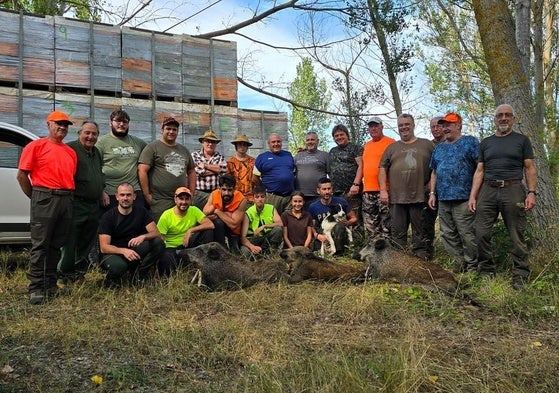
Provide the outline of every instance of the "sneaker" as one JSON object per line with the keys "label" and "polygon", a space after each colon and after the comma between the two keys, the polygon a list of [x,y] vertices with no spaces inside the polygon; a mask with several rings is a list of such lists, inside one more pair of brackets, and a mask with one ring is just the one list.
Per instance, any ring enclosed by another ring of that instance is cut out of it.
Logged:
{"label": "sneaker", "polygon": [[30,304],[35,305],[40,305],[45,303],[45,296],[43,292],[41,291],[37,291],[30,293],[29,300]]}

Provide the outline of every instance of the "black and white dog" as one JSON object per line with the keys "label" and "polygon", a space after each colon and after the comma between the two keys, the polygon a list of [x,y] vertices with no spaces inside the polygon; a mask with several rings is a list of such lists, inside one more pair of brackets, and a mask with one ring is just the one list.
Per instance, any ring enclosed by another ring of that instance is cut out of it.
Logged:
{"label": "black and white dog", "polygon": [[[322,232],[327,238],[329,245],[327,245],[323,242],[321,246],[321,256],[324,257],[326,253],[333,255],[337,252],[337,248],[343,247],[343,243],[339,244],[341,239],[336,236],[341,231],[346,231],[347,235],[347,239],[349,243],[353,243],[353,237],[351,228],[347,227],[341,222],[347,218],[347,216],[341,204],[334,204],[329,206],[330,210],[323,219],[321,223]],[[338,242],[338,247],[336,245]]]}

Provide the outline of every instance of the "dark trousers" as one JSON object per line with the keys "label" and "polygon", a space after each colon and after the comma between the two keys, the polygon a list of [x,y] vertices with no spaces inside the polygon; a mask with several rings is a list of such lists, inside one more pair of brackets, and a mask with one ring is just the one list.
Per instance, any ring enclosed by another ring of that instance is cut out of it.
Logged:
{"label": "dark trousers", "polygon": [[41,291],[46,292],[56,287],[57,275],[57,267],[61,254],[61,248],[66,242],[71,231],[72,211],[72,196],[70,192],[65,195],[56,195],[45,189],[38,190],[34,188],[31,197],[30,222],[31,245],[29,272],[27,276],[30,282],[28,287],[30,292]]}
{"label": "dark trousers", "polygon": [[478,272],[483,273],[495,273],[496,265],[493,259],[491,241],[493,228],[500,212],[512,242],[511,254],[513,262],[513,276],[527,280],[530,273],[528,252],[524,237],[527,224],[526,210],[524,209],[525,191],[523,184],[515,184],[504,187],[494,187],[482,185],[478,197],[475,216],[475,227],[478,250]]}
{"label": "dark trousers", "polygon": [[99,201],[84,201],[74,199],[72,213],[72,222],[70,234],[66,243],[62,248],[62,256],[58,264],[58,272],[60,277],[64,277],[73,280],[79,275],[85,274],[89,265],[88,260],[88,255],[96,238],[100,215]]}
{"label": "dark trousers", "polygon": [[107,270],[107,280],[112,281],[116,281],[122,279],[125,274],[129,271],[140,279],[147,279],[150,275],[151,268],[157,264],[164,247],[163,241],[159,238],[143,241],[139,246],[132,248],[140,255],[140,259],[135,261],[127,261],[122,255],[112,254],[104,255],[101,264],[103,268]]}
{"label": "dark trousers", "polygon": [[160,276],[169,276],[176,270],[183,265],[182,260],[178,252],[183,249],[196,247],[200,245],[209,243],[213,241],[213,231],[209,229],[193,233],[189,239],[189,243],[187,247],[182,246],[178,247],[168,247],[164,249],[158,264],[158,271]]}
{"label": "dark trousers", "polygon": [[424,209],[427,203],[421,202],[422,203],[398,204],[390,204],[390,210],[391,222],[392,226],[391,231],[392,240],[403,250],[407,250],[407,245],[408,229],[411,223],[412,235],[412,250],[413,254],[424,260],[429,260],[432,256],[429,252],[429,247],[426,240],[424,217]]}
{"label": "dark trousers", "polygon": [[228,248],[232,252],[240,252],[240,235],[234,235],[229,227],[221,220],[222,219],[217,218],[213,220],[214,226],[214,232],[213,230],[214,241],[220,243],[223,247]]}

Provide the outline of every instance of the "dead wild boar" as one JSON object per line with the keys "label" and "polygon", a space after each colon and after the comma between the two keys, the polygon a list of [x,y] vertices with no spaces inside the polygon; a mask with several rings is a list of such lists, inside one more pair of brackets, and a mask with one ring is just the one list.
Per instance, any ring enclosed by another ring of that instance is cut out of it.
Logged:
{"label": "dead wild boar", "polygon": [[449,271],[434,263],[427,262],[417,257],[395,249],[388,244],[388,242],[383,239],[365,247],[359,253],[359,259],[368,264],[367,276],[388,281],[392,280],[401,283],[418,284],[428,288],[437,288],[448,293],[455,293],[458,287],[458,283],[453,274]]}
{"label": "dead wild boar", "polygon": [[308,247],[298,246],[288,249],[281,250],[280,255],[289,266],[289,283],[297,283],[306,280],[312,280],[332,282],[340,280],[343,281],[348,281],[364,275],[366,269],[362,264],[348,263],[342,263],[325,259],[312,252]]}
{"label": "dead wild boar", "polygon": [[288,281],[288,267],[285,262],[277,260],[273,261],[260,260],[258,261],[248,261],[239,256],[234,255],[217,242],[212,242],[197,247],[184,249],[180,251],[181,256],[189,263],[198,268],[201,274],[200,283],[212,290],[223,289],[237,289],[241,287],[248,287],[261,282],[273,283],[283,279]]}

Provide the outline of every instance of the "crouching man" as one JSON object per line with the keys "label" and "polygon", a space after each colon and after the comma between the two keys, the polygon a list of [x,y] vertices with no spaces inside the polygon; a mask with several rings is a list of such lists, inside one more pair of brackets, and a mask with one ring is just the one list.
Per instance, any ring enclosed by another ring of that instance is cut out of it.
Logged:
{"label": "crouching man", "polygon": [[[351,209],[346,199],[333,196],[333,192],[332,181],[326,177],[319,179],[317,191],[321,198],[313,203],[309,206],[309,212],[313,219],[313,232],[315,240],[313,250],[328,250],[331,255],[343,255],[345,248],[350,242],[349,232],[358,220],[356,214]],[[340,215],[340,208],[344,214],[341,220],[333,218]],[[329,225],[323,225],[324,220],[328,221]]]}
{"label": "crouching man", "polygon": [[155,223],[149,213],[145,208],[133,205],[136,195],[132,185],[128,183],[122,183],[117,187],[116,198],[118,205],[105,213],[101,219],[99,227],[99,242],[102,255],[101,266],[107,270],[106,282],[108,286],[120,286],[124,275],[129,271],[134,280],[143,281],[150,278],[151,267],[155,266],[163,249],[163,241]]}
{"label": "crouching man", "polygon": [[180,264],[180,257],[176,252],[182,249],[195,247],[213,241],[213,235],[214,223],[197,207],[192,205],[192,195],[190,190],[186,187],[179,187],[175,192],[174,198],[175,206],[163,212],[157,224],[157,228],[165,240],[165,249],[159,262],[158,269],[160,276],[169,276]]}
{"label": "crouching man", "polygon": [[244,256],[249,257],[254,254],[259,254],[264,252],[268,252],[274,249],[279,249],[283,237],[281,217],[273,205],[265,203],[266,199],[266,191],[264,187],[258,186],[253,189],[254,205],[247,209],[243,221],[241,233],[241,252]]}

